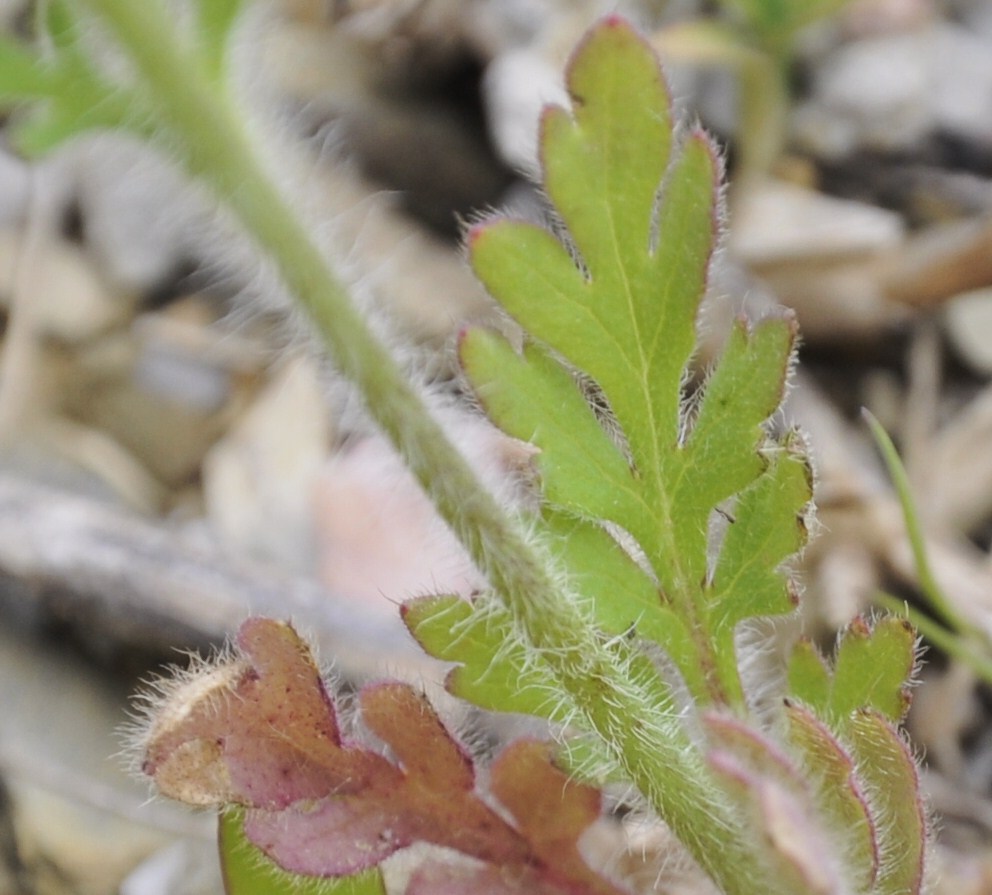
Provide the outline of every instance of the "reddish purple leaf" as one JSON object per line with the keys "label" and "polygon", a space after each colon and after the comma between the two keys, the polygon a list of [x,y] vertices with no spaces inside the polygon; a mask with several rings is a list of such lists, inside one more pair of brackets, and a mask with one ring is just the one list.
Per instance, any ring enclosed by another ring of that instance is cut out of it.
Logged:
{"label": "reddish purple leaf", "polygon": [[579,850],[579,838],[600,815],[602,796],[598,789],[574,781],[553,765],[550,745],[542,742],[521,740],[511,744],[503,751],[491,769],[490,789],[509,811],[536,854],[549,869],[550,879],[561,883],[568,891],[615,894],[621,891],[589,868]]}
{"label": "reddish purple leaf", "polygon": [[510,746],[491,768],[492,792],[513,819],[504,819],[477,790],[475,770],[470,755],[447,731],[426,699],[404,683],[379,683],[364,689],[359,700],[364,725],[388,746],[395,761],[364,745],[342,741],[334,707],[308,648],[288,624],[255,617],[242,624],[234,653],[169,692],[146,736],[143,767],[164,794],[197,804],[237,803],[246,806],[245,836],[285,869],[310,876],[344,876],[374,866],[394,852],[418,842],[451,848],[479,862],[425,869],[426,876],[453,891],[470,876],[481,886],[472,892],[533,892],[539,895],[618,895],[622,892],[590,869],[579,852],[579,837],[600,815],[600,792],[572,781],[552,764],[549,745],[526,741]]}
{"label": "reddish purple leaf", "polygon": [[529,868],[507,868],[486,864],[471,865],[459,863],[428,861],[412,875],[403,895],[507,895],[567,895],[574,890],[558,886],[541,878],[540,874]]}
{"label": "reddish purple leaf", "polygon": [[327,795],[363,791],[371,781],[393,770],[386,760],[372,752],[342,748],[334,710],[310,652],[289,624],[253,617],[242,624],[236,640],[237,653],[207,673],[192,678],[170,693],[148,732],[142,768],[165,795],[196,804],[238,803],[250,806],[278,809],[303,799],[317,799]]}

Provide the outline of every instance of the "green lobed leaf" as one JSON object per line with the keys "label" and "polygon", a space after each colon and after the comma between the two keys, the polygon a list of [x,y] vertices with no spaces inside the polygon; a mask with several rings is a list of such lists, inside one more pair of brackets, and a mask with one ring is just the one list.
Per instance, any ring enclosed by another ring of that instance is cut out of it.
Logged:
{"label": "green lobed leaf", "polygon": [[697,415],[684,447],[676,456],[681,468],[673,478],[673,495],[681,514],[695,515],[697,525],[703,527],[713,507],[749,485],[764,469],[766,462],[756,451],[766,436],[762,426],[780,405],[788,371],[788,364],[797,330],[792,315],[782,318],[766,318],[751,329],[742,320],[733,326],[718,364],[706,383]]}
{"label": "green lobed leaf", "polygon": [[628,519],[632,513],[643,513],[629,464],[615,444],[608,437],[570,373],[539,346],[529,343],[520,356],[503,337],[482,328],[465,331],[460,342],[460,359],[486,412],[506,433],[536,445],[541,451],[534,462],[541,473],[544,495],[551,504],[590,518]]}
{"label": "green lobed leaf", "polygon": [[730,627],[748,616],[780,614],[792,611],[796,602],[786,580],[778,571],[780,564],[804,547],[807,537],[804,511],[812,497],[812,483],[808,464],[798,436],[787,438],[779,451],[770,457],[768,469],[738,500],[732,511],[708,595],[711,606],[720,626]]}
{"label": "green lobed leaf", "polygon": [[[484,611],[456,596],[441,595],[424,597],[405,602],[401,609],[402,620],[426,653],[444,661],[458,663],[446,676],[445,689],[452,694],[486,710],[532,715],[557,724],[575,721],[576,714],[555,685],[552,675],[541,660],[528,653],[517,637],[508,612],[495,602],[487,602]],[[608,758],[600,743],[588,737],[570,736],[562,740],[560,761],[578,776],[603,783],[613,772],[614,762]]]}
{"label": "green lobed leaf", "polygon": [[[669,96],[651,48],[624,23],[610,17],[590,32],[573,57],[566,76],[573,109],[550,108],[544,115],[541,143],[545,188],[565,229],[561,238],[530,223],[502,219],[477,227],[470,236],[471,263],[489,290],[541,345],[527,344],[519,354],[498,336],[472,331],[462,340],[462,361],[485,409],[506,432],[535,443],[544,498],[556,511],[581,517],[596,527],[609,520],[630,534],[650,569],[653,588],[602,587],[617,559],[611,539],[575,529],[583,545],[557,551],[580,596],[595,586],[595,615],[608,633],[628,624],[667,650],[696,696],[707,700],[740,701],[732,627],[745,616],[788,612],[793,601],[777,567],[805,541],[801,514],[809,498],[808,475],[797,438],[776,449],[790,461],[767,458],[765,425],[780,403],[792,356],[796,325],[790,317],[772,317],[752,327],[738,322],[691,412],[682,389],[696,341],[695,319],[706,281],[717,221],[719,164],[706,136],[693,131],[677,144],[673,141]],[[718,505],[741,491],[742,533],[732,533],[714,587],[708,586],[710,517]],[[592,412],[572,373],[556,356],[593,378],[623,434],[616,437],[604,431],[604,415]]]}
{"label": "green lobed leaf", "polygon": [[878,895],[918,895],[923,889],[926,872],[926,845],[928,830],[925,808],[921,800],[918,769],[909,748],[889,719],[879,712],[866,708],[856,713],[851,724],[851,749],[859,773],[868,793],[878,835],[880,860],[879,874],[872,892]]}
{"label": "green lobed leaf", "polygon": [[870,624],[864,618],[857,618],[847,627],[839,639],[832,671],[828,671],[808,642],[800,642],[790,658],[788,676],[790,694],[802,701],[841,734],[846,730],[849,719],[861,709],[872,709],[893,722],[901,721],[909,707],[910,697],[906,684],[915,666],[915,631],[905,619],[887,615]]}
{"label": "green lobed leaf", "polygon": [[498,605],[488,605],[485,612],[475,611],[472,605],[458,596],[441,595],[418,598],[404,603],[401,612],[404,623],[424,650],[435,658],[459,664],[447,675],[446,688],[453,694],[483,708],[496,711],[515,712],[551,718],[555,702],[548,700],[555,689],[551,675],[539,663],[531,660],[517,638],[509,614]]}
{"label": "green lobed leaf", "polygon": [[852,758],[830,729],[805,707],[796,703],[786,706],[787,738],[797,751],[816,791],[816,803],[828,822],[826,826],[838,841],[838,852],[848,856],[846,871],[853,879],[855,891],[869,891],[878,877],[880,861],[877,827],[871,811],[869,800]]}
{"label": "green lobed leaf", "polygon": [[218,839],[225,895],[385,895],[386,891],[381,871],[378,867],[349,877],[335,878],[308,877],[284,871],[247,838],[244,832],[244,810],[232,808],[219,813]]}
{"label": "green lobed leaf", "polygon": [[126,129],[146,137],[155,132],[147,106],[136,90],[113,82],[92,60],[92,51],[81,39],[84,33],[77,6],[64,0],[47,0],[37,8],[37,29],[47,42],[43,49],[30,48],[10,39],[0,39],[0,106],[18,112],[11,125],[11,140],[19,151],[29,156],[39,156],[84,131]]}

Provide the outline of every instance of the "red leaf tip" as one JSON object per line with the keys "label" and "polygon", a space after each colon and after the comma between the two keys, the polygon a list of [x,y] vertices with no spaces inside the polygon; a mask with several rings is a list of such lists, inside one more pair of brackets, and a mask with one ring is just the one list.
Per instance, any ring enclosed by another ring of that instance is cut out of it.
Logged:
{"label": "red leaf tip", "polygon": [[617,13],[612,13],[605,16],[602,20],[602,26],[609,28],[629,28],[630,26],[626,19],[621,15]]}

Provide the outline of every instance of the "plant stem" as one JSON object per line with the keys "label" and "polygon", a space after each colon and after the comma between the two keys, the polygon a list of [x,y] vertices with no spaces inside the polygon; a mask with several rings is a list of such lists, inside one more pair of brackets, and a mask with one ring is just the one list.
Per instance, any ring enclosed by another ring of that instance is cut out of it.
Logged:
{"label": "plant stem", "polygon": [[442,431],[415,390],[367,326],[296,213],[269,178],[233,105],[211,84],[201,61],[181,46],[160,4],[151,0],[84,0],[127,50],[155,100],[160,123],[177,139],[187,171],[207,183],[235,214],[262,251],[273,260],[291,294],[307,312],[341,373],[358,388],[372,417],[387,435],[526,635],[554,669],[559,682],[638,787],[722,888],[733,895],[766,890],[759,859],[740,837],[740,829],[718,797],[698,751],[681,728],[670,701],[658,705],[657,689],[629,679],[624,645],[605,645],[573,599],[563,592],[543,555],[526,540],[518,524],[501,509]]}
{"label": "plant stem", "polygon": [[931,606],[947,625],[959,634],[968,636],[974,639],[984,639],[984,634],[960,614],[937,581],[929,561],[923,529],[912,493],[912,488],[904,466],[891,438],[875,416],[863,407],[862,413],[885,463],[900,503],[921,589]]}
{"label": "plant stem", "polygon": [[756,51],[740,65],[740,161],[738,175],[732,185],[733,194],[740,194],[753,182],[767,177],[774,164],[781,154],[785,143],[789,100],[786,63],[784,59]]}

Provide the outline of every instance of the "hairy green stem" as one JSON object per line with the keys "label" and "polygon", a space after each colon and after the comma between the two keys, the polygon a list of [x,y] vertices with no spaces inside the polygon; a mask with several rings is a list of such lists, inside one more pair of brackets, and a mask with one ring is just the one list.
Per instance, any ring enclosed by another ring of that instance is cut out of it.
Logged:
{"label": "hairy green stem", "polygon": [[131,57],[154,100],[162,127],[177,141],[186,169],[211,187],[276,266],[288,290],[309,315],[341,373],[358,387],[373,418],[388,436],[535,648],[539,649],[591,727],[601,735],[625,771],[724,891],[736,895],[767,890],[760,863],[715,791],[697,750],[680,728],[669,704],[658,705],[657,690],[627,678],[626,645],[604,644],[579,608],[559,587],[546,559],[525,539],[518,524],[502,510],[446,436],[387,351],[372,334],[291,205],[270,179],[233,104],[224,102],[200,60],[181,46],[160,4],[151,0],[82,0],[104,22]]}

